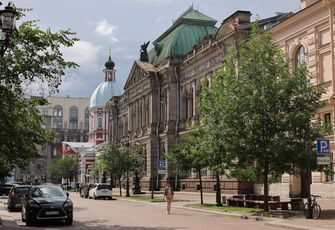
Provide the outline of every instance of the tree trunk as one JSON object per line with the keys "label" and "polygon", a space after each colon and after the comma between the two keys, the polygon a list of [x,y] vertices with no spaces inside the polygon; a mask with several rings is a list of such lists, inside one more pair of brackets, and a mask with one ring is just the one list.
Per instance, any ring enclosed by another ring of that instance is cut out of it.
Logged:
{"label": "tree trunk", "polygon": [[217,180],[216,187],[216,206],[220,207],[221,205],[222,207],[221,198],[221,194],[220,183],[220,179],[219,170],[217,170],[216,175],[216,182]]}
{"label": "tree trunk", "polygon": [[121,177],[118,178],[119,182],[120,194],[120,196],[122,196],[122,192],[121,183]]}
{"label": "tree trunk", "polygon": [[264,165],[264,176],[263,174],[264,178],[264,211],[269,211],[268,198],[268,179],[269,163],[267,159],[266,158]]}
{"label": "tree trunk", "polygon": [[203,204],[203,195],[202,180],[201,169],[199,169],[198,172],[199,176],[200,188],[200,192],[201,204]]}

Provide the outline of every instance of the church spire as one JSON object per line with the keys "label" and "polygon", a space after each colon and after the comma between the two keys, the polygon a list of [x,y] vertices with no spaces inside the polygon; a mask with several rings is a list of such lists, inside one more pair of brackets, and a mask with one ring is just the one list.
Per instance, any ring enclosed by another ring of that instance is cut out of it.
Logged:
{"label": "church spire", "polygon": [[109,57],[108,61],[106,61],[105,65],[106,69],[108,69],[113,70],[115,65],[115,64],[111,59],[111,45],[109,45]]}

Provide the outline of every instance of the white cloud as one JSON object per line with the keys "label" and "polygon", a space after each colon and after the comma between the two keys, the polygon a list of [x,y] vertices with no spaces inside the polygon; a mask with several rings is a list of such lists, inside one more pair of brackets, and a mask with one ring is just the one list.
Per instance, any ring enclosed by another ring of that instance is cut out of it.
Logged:
{"label": "white cloud", "polygon": [[101,50],[101,46],[100,45],[96,46],[89,42],[83,41],[79,41],[75,43],[73,47],[68,48],[64,48],[62,51],[64,55],[64,58],[68,61],[73,61],[80,65],[80,66],[79,70],[83,70],[86,71],[92,69],[94,69],[94,67],[98,66],[97,62],[100,50]]}
{"label": "white cloud", "polygon": [[103,20],[97,23],[97,27],[95,28],[95,32],[99,34],[100,35],[105,36],[112,35],[114,30],[118,28],[118,26],[110,24],[108,24],[108,23],[104,18]]}
{"label": "white cloud", "polygon": [[131,55],[124,54],[126,55],[122,55],[123,58],[130,60],[135,60],[139,58],[139,56],[138,58],[139,54],[138,56],[130,54]]}

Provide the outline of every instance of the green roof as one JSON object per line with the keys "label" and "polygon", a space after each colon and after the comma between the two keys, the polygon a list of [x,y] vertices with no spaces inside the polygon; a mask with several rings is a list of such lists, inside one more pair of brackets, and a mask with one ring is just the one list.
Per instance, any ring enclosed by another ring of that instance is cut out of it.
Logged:
{"label": "green roof", "polygon": [[217,21],[195,10],[191,9],[186,12],[178,19],[174,23],[174,24],[157,39],[153,42],[154,48],[151,49],[148,54],[149,58],[149,62],[156,65],[163,60],[168,57],[177,56],[184,54],[190,51],[196,45],[200,43],[210,35],[214,34],[219,30],[215,25]]}

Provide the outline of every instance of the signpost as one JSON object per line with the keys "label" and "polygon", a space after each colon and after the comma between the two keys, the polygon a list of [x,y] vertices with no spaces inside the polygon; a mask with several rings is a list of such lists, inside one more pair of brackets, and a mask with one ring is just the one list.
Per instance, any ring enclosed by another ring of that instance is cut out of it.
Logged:
{"label": "signpost", "polygon": [[[329,140],[325,139],[317,139],[317,154],[322,155],[329,155],[330,153],[330,144]],[[330,165],[330,158],[329,156],[323,157],[325,156],[318,156],[317,159],[317,164],[320,165]]]}
{"label": "signpost", "polygon": [[165,169],[165,160],[158,160],[158,169]]}
{"label": "signpost", "polygon": [[329,140],[325,139],[317,139],[317,154],[328,154],[326,155],[330,154],[330,144]]}

